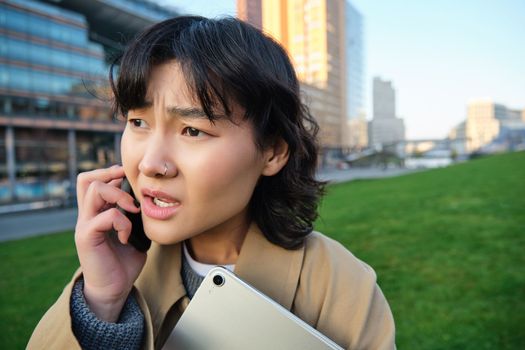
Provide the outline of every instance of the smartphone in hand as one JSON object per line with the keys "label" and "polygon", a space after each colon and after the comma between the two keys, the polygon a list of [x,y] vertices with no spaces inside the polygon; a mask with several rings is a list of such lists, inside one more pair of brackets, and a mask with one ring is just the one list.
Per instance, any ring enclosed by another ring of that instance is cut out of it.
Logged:
{"label": "smartphone in hand", "polygon": [[[151,240],[145,235],[141,215],[141,213],[132,213],[124,211],[121,209],[129,220],[131,221],[132,227],[130,236],[128,242],[134,247],[138,250],[142,252],[146,252],[150,248],[151,244]],[[121,189],[126,192],[130,194],[134,199],[135,197],[128,180],[124,178],[121,185]]]}

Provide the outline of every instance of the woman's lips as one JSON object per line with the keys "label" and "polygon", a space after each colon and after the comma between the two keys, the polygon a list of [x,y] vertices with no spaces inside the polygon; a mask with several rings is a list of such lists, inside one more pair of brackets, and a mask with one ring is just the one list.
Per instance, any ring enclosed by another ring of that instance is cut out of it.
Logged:
{"label": "woman's lips", "polygon": [[[170,199],[159,198],[155,198],[151,196],[145,195],[143,198],[143,202],[141,205],[142,212],[147,216],[159,220],[164,220],[168,219],[174,215],[179,210],[181,206],[180,202],[176,201],[171,201],[171,197]],[[163,206],[158,205],[154,202],[156,202]],[[170,200],[168,203],[167,200]]]}
{"label": "woman's lips", "polygon": [[181,205],[179,200],[166,193],[161,191],[148,188],[143,188],[141,191],[143,198],[141,205],[143,213],[147,216],[159,220],[164,220],[168,219],[174,215],[180,209]]}
{"label": "woman's lips", "polygon": [[157,190],[152,190],[147,188],[143,188],[141,192],[143,196],[147,196],[160,199],[161,200],[165,202],[170,203],[178,202],[179,201],[175,198],[164,192]]}

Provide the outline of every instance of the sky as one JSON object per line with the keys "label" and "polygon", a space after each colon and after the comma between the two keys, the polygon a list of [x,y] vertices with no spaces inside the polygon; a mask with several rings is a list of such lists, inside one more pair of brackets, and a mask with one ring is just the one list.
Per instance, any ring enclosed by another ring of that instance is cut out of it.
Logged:
{"label": "sky", "polygon": [[[376,76],[391,81],[396,91],[396,114],[405,120],[408,139],[445,138],[451,128],[465,120],[468,101],[476,99],[489,99],[513,109],[525,109],[525,0],[405,0],[401,1],[387,0],[350,0],[364,18],[364,70],[365,108],[368,120],[372,118],[372,79]],[[157,0],[162,4],[167,4],[176,8],[180,11],[212,17],[224,14],[233,16],[237,13],[235,0]]]}

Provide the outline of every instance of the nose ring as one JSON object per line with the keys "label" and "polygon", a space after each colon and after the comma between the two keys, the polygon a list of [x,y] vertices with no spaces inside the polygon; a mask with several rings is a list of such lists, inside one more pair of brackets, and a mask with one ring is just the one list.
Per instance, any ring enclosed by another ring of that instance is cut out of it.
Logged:
{"label": "nose ring", "polygon": [[168,167],[166,163],[164,163],[164,172],[163,176],[167,176],[166,175],[168,171]]}

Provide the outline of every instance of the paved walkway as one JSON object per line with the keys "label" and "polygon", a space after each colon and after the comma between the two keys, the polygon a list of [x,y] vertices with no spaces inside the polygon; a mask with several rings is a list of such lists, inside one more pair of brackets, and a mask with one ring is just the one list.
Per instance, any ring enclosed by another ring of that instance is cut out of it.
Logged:
{"label": "paved walkway", "polygon": [[76,223],[77,213],[77,208],[68,208],[66,209],[51,209],[27,212],[22,212],[11,214],[4,214],[0,215],[0,242],[5,241],[19,239],[27,237],[51,233],[55,233],[74,229]]}
{"label": "paved walkway", "polygon": [[[60,232],[67,230],[73,230],[76,224],[77,212],[76,208],[70,208],[66,209],[52,209],[27,212],[22,212],[11,214],[0,214],[0,242],[19,239],[27,237],[51,233]],[[331,170],[318,173],[319,179],[332,182],[342,182],[356,179],[379,178],[397,176],[415,171],[408,169],[393,169],[369,168],[366,169]]]}
{"label": "paved walkway", "polygon": [[359,179],[366,179],[381,178],[398,176],[414,172],[419,170],[414,169],[398,168],[391,169],[373,168],[352,168],[354,169],[339,170],[337,169],[321,171],[318,175],[319,179],[336,183],[354,180]]}

